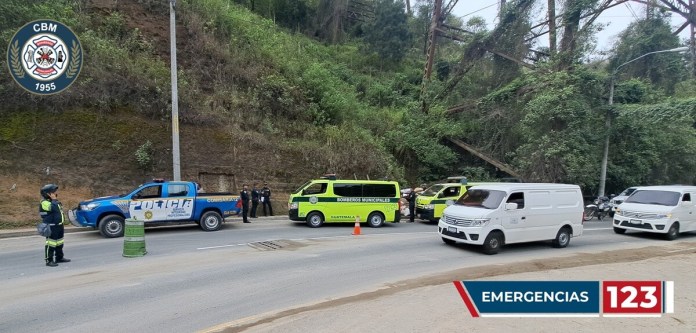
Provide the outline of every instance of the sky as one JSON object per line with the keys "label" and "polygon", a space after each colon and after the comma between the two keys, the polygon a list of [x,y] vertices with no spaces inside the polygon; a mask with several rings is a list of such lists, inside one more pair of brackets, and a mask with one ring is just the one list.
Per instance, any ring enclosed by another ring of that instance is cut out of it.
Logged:
{"label": "sky", "polygon": [[[595,22],[604,24],[608,24],[605,29],[597,34],[597,54],[611,49],[613,45],[618,39],[618,34],[637,18],[644,17],[645,5],[629,1],[629,2],[616,6],[604,11]],[[465,22],[473,16],[481,16],[486,20],[489,29],[493,29],[497,21],[496,19],[500,0],[459,0],[453,9],[452,14],[463,18]],[[533,11],[533,22],[537,23],[545,20],[545,5],[544,8],[536,7]],[[674,30],[683,24],[685,20],[677,14],[672,14],[672,25]],[[548,35],[544,35],[537,40],[538,45],[548,45]],[[680,35],[680,39],[688,38],[688,27]],[[443,0],[444,4],[448,3],[448,0]],[[557,6],[557,13],[560,7]],[[547,1],[540,1],[544,3]]]}

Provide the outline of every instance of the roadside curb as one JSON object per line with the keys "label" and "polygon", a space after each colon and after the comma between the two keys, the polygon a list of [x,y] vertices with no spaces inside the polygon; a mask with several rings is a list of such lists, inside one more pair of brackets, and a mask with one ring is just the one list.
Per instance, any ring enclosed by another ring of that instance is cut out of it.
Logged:
{"label": "roadside curb", "polygon": [[[23,228],[19,229],[12,229],[0,230],[0,239],[7,238],[11,238],[31,236],[38,236],[36,229],[32,228]],[[64,231],[66,234],[69,233],[86,232],[95,231],[96,229],[89,227],[78,227],[71,225],[66,225]],[[269,221],[288,220],[288,218],[285,214],[280,216],[267,216],[269,217],[262,216],[252,220],[265,221]],[[226,223],[232,223],[241,222],[241,217],[233,216],[226,218]]]}

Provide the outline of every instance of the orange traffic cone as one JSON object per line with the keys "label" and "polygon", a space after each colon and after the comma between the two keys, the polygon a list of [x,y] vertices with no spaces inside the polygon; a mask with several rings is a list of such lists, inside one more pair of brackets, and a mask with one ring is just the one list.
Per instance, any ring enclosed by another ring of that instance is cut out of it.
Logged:
{"label": "orange traffic cone", "polygon": [[361,231],[360,222],[359,216],[356,216],[355,224],[354,226],[354,230],[352,234],[355,235],[361,235]]}

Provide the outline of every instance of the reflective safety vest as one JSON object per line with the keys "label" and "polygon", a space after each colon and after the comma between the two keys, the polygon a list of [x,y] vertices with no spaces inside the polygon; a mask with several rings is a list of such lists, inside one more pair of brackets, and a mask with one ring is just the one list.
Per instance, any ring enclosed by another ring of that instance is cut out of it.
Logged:
{"label": "reflective safety vest", "polygon": [[52,225],[60,225],[65,224],[64,213],[63,215],[62,207],[58,201],[42,200],[40,204],[39,212],[43,222]]}

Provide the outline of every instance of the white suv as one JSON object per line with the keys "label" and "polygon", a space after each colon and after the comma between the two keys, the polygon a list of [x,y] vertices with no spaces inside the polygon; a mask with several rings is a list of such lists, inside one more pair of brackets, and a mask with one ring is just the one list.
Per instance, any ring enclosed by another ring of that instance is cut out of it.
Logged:
{"label": "white suv", "polygon": [[665,238],[672,240],[677,238],[680,232],[696,231],[696,186],[688,186],[672,185],[670,186],[654,186],[638,187],[618,208],[613,219],[613,228],[616,233],[622,234],[629,230],[649,232],[665,234]]}

